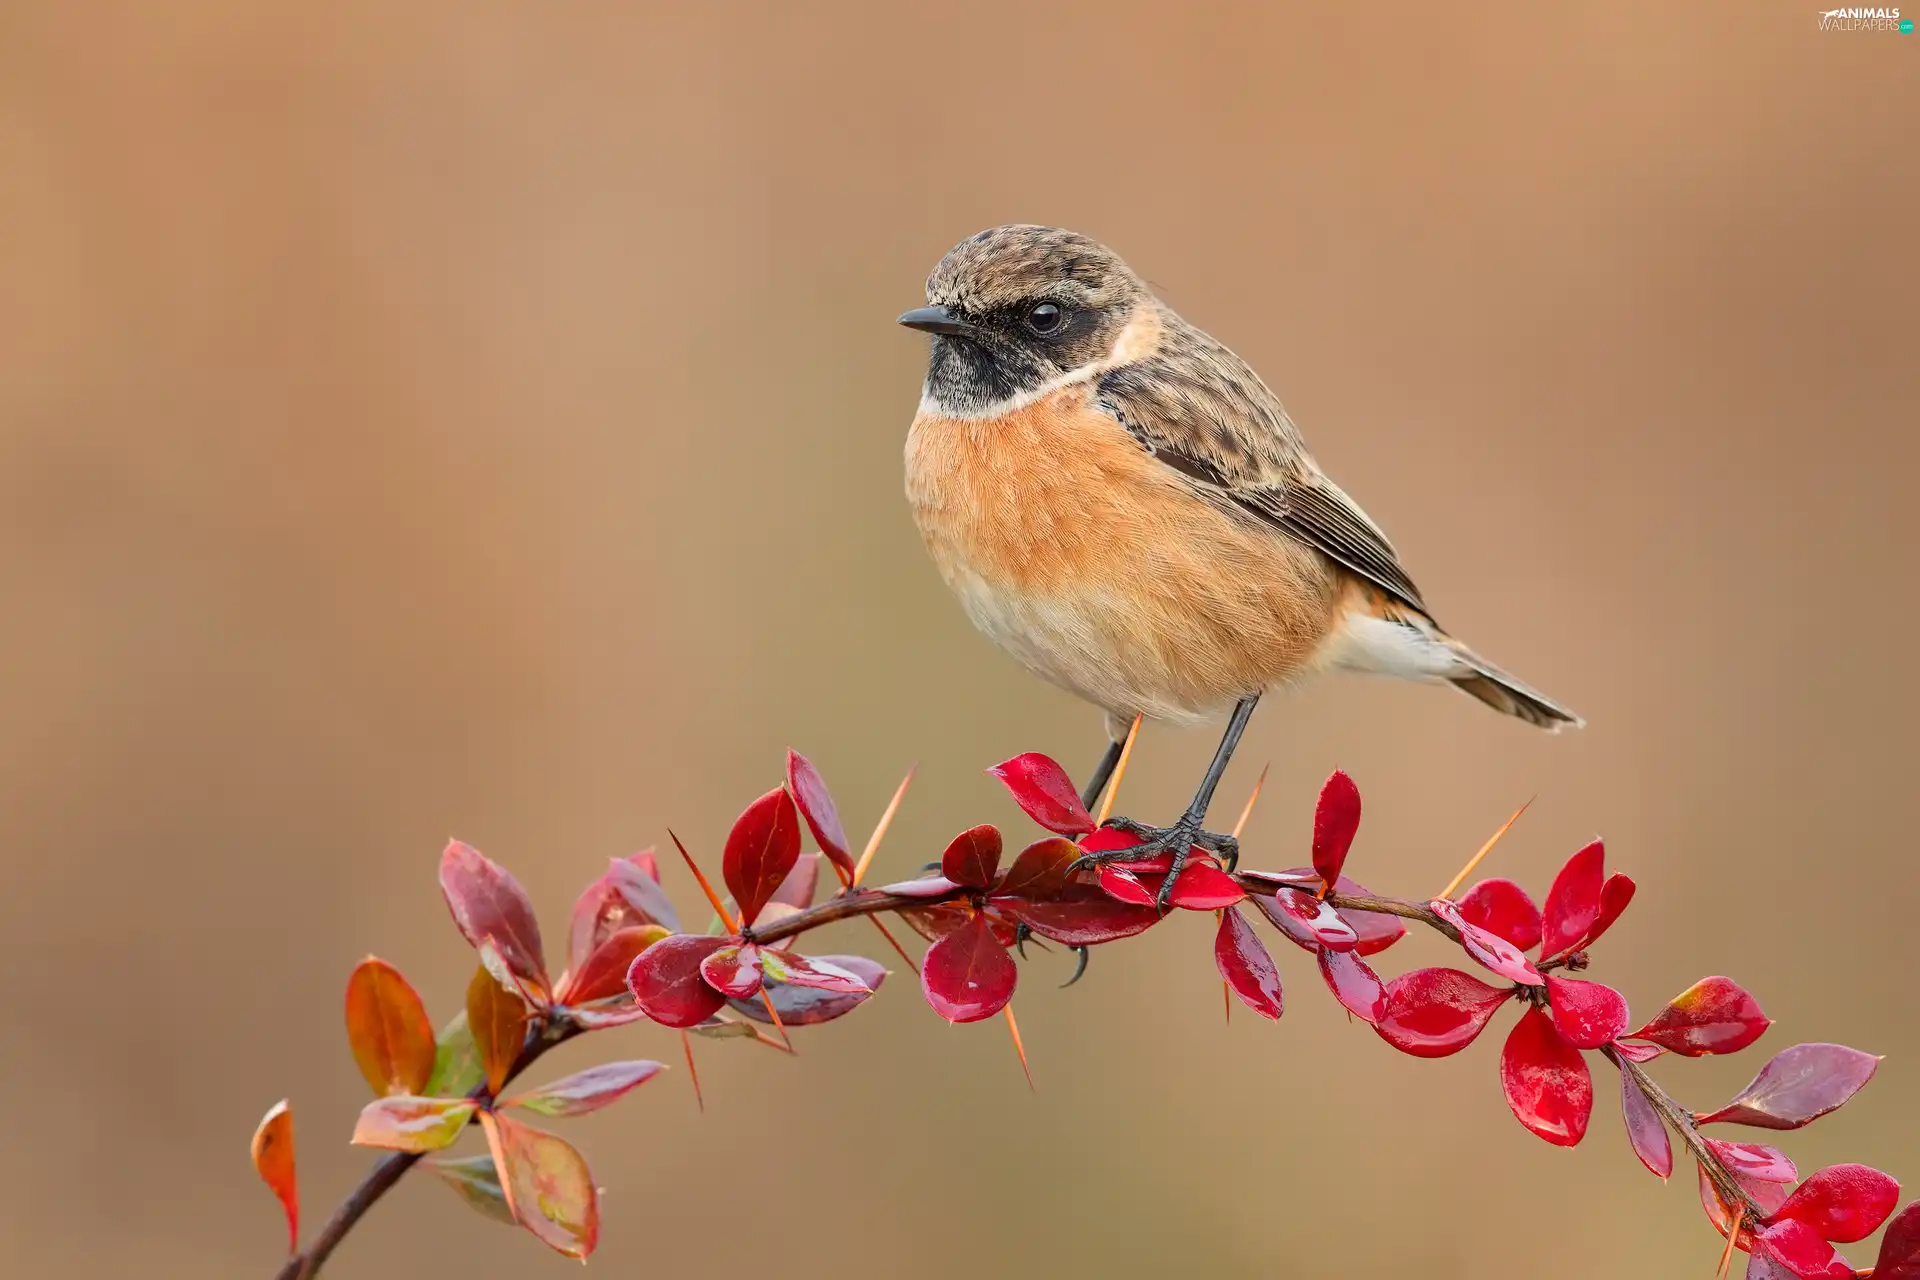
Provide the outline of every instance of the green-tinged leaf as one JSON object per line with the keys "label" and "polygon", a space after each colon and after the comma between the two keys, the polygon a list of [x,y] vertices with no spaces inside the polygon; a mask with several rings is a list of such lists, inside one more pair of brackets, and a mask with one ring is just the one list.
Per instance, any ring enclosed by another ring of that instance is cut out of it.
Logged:
{"label": "green-tinged leaf", "polygon": [[527,1006],[517,993],[502,986],[483,963],[470,982],[467,994],[468,1024],[476,1046],[489,1092],[497,1096],[523,1046],[528,1022]]}
{"label": "green-tinged leaf", "polygon": [[433,1071],[422,1093],[427,1096],[448,1097],[465,1096],[485,1080],[485,1072],[470,1026],[467,1013],[463,1008],[439,1032]]}
{"label": "green-tinged leaf", "polygon": [[432,1074],[436,1055],[433,1029],[419,995],[393,965],[374,957],[367,957],[351,973],[345,998],[345,1016],[350,1045],[358,1067],[376,1094],[419,1094],[425,1089]]}
{"label": "green-tinged leaf", "polygon": [[738,1020],[718,1017],[686,1029],[692,1033],[706,1038],[721,1039],[756,1036],[756,1030],[752,1025]]}
{"label": "green-tinged leaf", "polygon": [[270,1108],[261,1121],[252,1140],[251,1157],[257,1173],[282,1203],[288,1223],[290,1253],[298,1251],[299,1212],[295,1155],[290,1107],[288,1101],[283,1099]]}
{"label": "green-tinged leaf", "polygon": [[473,1116],[478,1106],[472,1100],[428,1098],[409,1095],[397,1095],[378,1099],[368,1104],[361,1112],[351,1140],[353,1144],[414,1153],[438,1150],[450,1145]]}
{"label": "green-tinged leaf", "polygon": [[596,1247],[599,1222],[597,1192],[589,1168],[580,1153],[563,1139],[496,1113],[482,1113],[481,1118],[508,1203],[516,1219],[545,1244],[570,1257],[587,1258]]}
{"label": "green-tinged leaf", "polygon": [[436,1158],[428,1161],[429,1167],[470,1206],[487,1218],[510,1225],[516,1224],[513,1213],[509,1206],[491,1153],[462,1158]]}
{"label": "green-tinged leaf", "polygon": [[519,1108],[552,1117],[582,1115],[605,1107],[664,1070],[663,1063],[647,1060],[629,1060],[609,1063],[566,1076],[547,1085],[501,1102],[501,1108]]}

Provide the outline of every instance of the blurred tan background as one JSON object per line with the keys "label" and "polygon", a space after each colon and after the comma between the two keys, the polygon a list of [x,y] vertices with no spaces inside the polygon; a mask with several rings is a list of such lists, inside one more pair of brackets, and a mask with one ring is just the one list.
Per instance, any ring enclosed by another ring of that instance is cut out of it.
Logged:
{"label": "blurred tan background", "polygon": [[[1713,1104],[1788,1043],[1836,1038],[1891,1056],[1855,1106],[1786,1144],[1803,1166],[1859,1158],[1920,1182],[1912,656],[1920,414],[1920,36],[1821,34],[1809,3],[1253,7],[1176,17],[1165,6],[11,4],[0,10],[0,949],[0,1250],[18,1275],[266,1276],[283,1229],[245,1154],[260,1112],[292,1096],[309,1222],[317,1226],[367,1162],[344,1142],[363,1092],[339,1028],[345,974],[369,950],[398,963],[446,1015],[471,966],[436,893],[435,855],[454,833],[514,867],[558,935],[570,897],[608,858],[679,832],[711,856],[737,808],[774,782],[789,743],[815,756],[862,835],[910,761],[921,771],[880,864],[899,876],[971,821],[1029,830],[981,768],[1026,748],[1089,767],[1099,717],[1025,675],[969,629],[925,560],[900,493],[900,452],[926,345],[891,323],[952,241],[1002,220],[1061,222],[1102,237],[1279,388],[1326,466],[1388,529],[1449,627],[1590,717],[1587,732],[1549,739],[1449,692],[1342,680],[1266,704],[1222,794],[1235,810],[1263,760],[1275,771],[1247,842],[1255,866],[1302,861],[1316,783],[1344,765],[1368,796],[1354,873],[1383,892],[1433,893],[1519,800],[1540,798],[1488,867],[1537,887],[1594,830],[1644,889],[1599,960],[1642,1013],[1708,971],[1748,982],[1781,1025],[1741,1059],[1658,1069],[1690,1102]],[[1718,1253],[1687,1172],[1663,1189],[1629,1155],[1605,1067],[1589,1143],[1569,1155],[1525,1135],[1499,1098],[1498,1032],[1445,1063],[1406,1060],[1347,1022],[1291,947],[1285,1020],[1222,1022],[1207,921],[1192,917],[1102,954],[1071,993],[1060,955],[1027,966],[1018,1003],[1040,1092],[1029,1096],[1000,1027],[944,1027],[905,976],[790,1062],[738,1044],[704,1046],[705,1116],[680,1069],[606,1114],[566,1124],[608,1189],[600,1272],[820,1276],[1703,1276]],[[402,1185],[335,1257],[339,1276],[561,1276],[567,1265],[421,1179]],[[1213,730],[1148,736],[1125,799],[1141,817],[1175,814],[1213,745]],[[678,1051],[644,1026],[568,1050],[553,1066]],[[1423,938],[1388,956],[1391,972],[1446,955]]]}

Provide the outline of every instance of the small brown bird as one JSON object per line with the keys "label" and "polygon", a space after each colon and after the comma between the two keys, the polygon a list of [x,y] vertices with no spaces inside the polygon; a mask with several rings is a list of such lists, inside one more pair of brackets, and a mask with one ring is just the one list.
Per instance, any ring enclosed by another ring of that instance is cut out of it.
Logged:
{"label": "small brown bird", "polygon": [[1105,784],[1134,715],[1187,723],[1232,707],[1228,730],[1190,807],[1171,829],[1116,820],[1148,842],[1119,856],[1171,850],[1177,869],[1193,846],[1233,859],[1233,841],[1202,829],[1213,791],[1262,692],[1330,667],[1453,685],[1497,710],[1551,730],[1581,720],[1490,664],[1441,630],[1382,530],[1318,468],[1278,399],[1237,355],[1163,305],[1117,255],[1089,238],[1064,229],[1012,224],[983,231],[954,246],[927,278],[927,306],[904,313],[898,323],[934,335],[923,396],[906,441],[906,490],[927,548],[976,626],[1031,670],[1106,710],[1109,746],[1085,797],[1089,806]]}

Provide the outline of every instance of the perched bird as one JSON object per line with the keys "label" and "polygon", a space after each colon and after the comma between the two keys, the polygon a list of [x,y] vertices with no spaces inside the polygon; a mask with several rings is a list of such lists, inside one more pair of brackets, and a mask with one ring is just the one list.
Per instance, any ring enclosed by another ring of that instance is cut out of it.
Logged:
{"label": "perched bird", "polygon": [[934,335],[922,398],[906,440],[906,489],[916,521],[940,572],[976,626],[1029,669],[1106,710],[1109,743],[1085,802],[1102,790],[1134,715],[1185,723],[1232,708],[1227,731],[1191,806],[1170,829],[1117,821],[1147,841],[1120,858],[1170,850],[1177,871],[1195,846],[1233,860],[1233,841],[1203,829],[1213,791],[1262,692],[1330,667],[1452,685],[1499,711],[1552,731],[1580,719],[1502,671],[1441,630],[1382,530],[1320,470],[1278,399],[1238,355],[1167,308],[1113,251],[1068,229],[1008,224],[964,239],[937,263],[926,283],[927,306],[906,312],[898,323]]}

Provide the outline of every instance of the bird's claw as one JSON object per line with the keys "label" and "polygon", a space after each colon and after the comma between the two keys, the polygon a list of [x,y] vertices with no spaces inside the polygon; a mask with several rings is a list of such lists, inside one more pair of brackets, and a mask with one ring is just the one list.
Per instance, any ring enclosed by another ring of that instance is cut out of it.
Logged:
{"label": "bird's claw", "polygon": [[1074,985],[1084,974],[1087,968],[1090,950],[1088,946],[1082,945],[1069,948],[1076,955],[1076,966],[1074,972],[1065,983],[1061,984],[1061,990]]}
{"label": "bird's claw", "polygon": [[1170,868],[1158,891],[1156,905],[1162,914],[1167,910],[1174,885],[1196,848],[1220,859],[1230,873],[1237,866],[1238,842],[1233,836],[1204,831],[1200,818],[1188,814],[1170,828],[1156,828],[1125,817],[1110,818],[1105,825],[1141,838],[1140,844],[1120,849],[1084,853],[1071,864],[1070,871],[1098,867],[1111,863],[1144,861],[1161,853],[1171,853]]}

